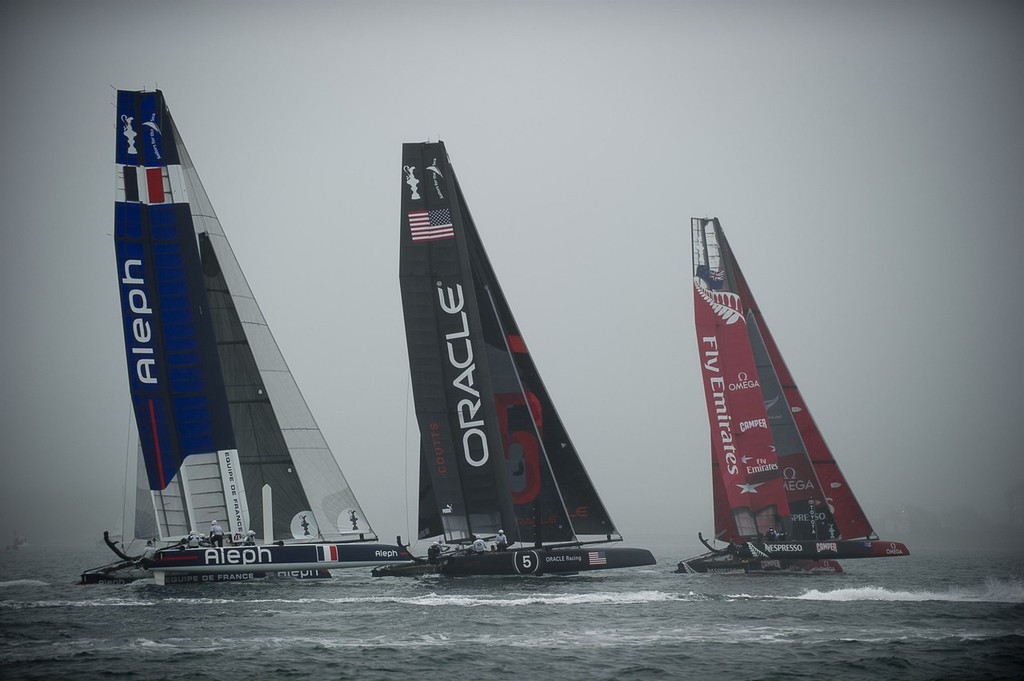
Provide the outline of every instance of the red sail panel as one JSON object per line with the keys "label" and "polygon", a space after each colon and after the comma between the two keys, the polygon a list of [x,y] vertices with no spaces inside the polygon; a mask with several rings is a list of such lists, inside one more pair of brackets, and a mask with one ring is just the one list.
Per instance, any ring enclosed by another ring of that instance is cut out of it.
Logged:
{"label": "red sail panel", "polygon": [[[791,502],[795,498],[807,499],[813,497],[820,504],[822,500],[827,504],[835,521],[840,538],[848,539],[872,536],[873,530],[865,514],[846,481],[837,463],[818,428],[789,370],[740,269],[735,263],[733,271],[739,293],[750,311],[757,318],[762,339],[782,388],[819,486],[814,495],[809,494],[803,485],[814,485],[814,477],[801,473],[799,465],[786,482]],[[782,472],[786,478],[787,469]]]}
{"label": "red sail panel", "polygon": [[768,427],[741,428],[741,424],[767,424],[767,417],[745,319],[739,297],[732,293],[709,290],[700,278],[694,278],[694,302],[697,337],[712,440],[712,452],[726,500],[734,516],[738,538],[756,536],[789,515],[789,506]]}

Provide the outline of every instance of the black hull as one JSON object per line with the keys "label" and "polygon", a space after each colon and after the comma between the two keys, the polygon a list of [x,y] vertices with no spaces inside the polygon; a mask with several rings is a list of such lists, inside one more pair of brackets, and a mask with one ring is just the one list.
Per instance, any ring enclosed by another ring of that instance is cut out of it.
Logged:
{"label": "black hull", "polygon": [[571,574],[585,571],[644,566],[657,564],[653,554],[645,549],[623,548],[589,549],[579,548],[519,549],[481,553],[462,553],[441,557],[436,564],[422,563],[411,565],[388,565],[373,569],[373,576],[421,576],[427,574],[439,574],[447,576],[475,576],[488,575],[511,576],[554,574]]}
{"label": "black hull", "polygon": [[122,584],[152,577],[158,584],[241,581],[267,575],[303,578],[330,576],[330,569],[376,566],[402,561],[412,562],[413,558],[406,547],[397,545],[353,543],[346,544],[261,545],[257,546],[206,547],[189,549],[163,549],[152,559],[131,558],[86,571],[81,576],[80,584],[96,584],[105,583]]}
{"label": "black hull", "polygon": [[730,555],[705,554],[678,563],[675,572],[688,574],[707,573],[737,574],[742,573],[769,573],[773,572],[792,573],[843,573],[843,568],[837,560],[769,559],[753,559]]}
{"label": "black hull", "polygon": [[905,545],[899,542],[876,540],[777,541],[766,541],[756,540],[739,545],[731,544],[727,549],[717,550],[678,563],[676,572],[686,573],[721,572],[760,572],[783,571],[808,572],[843,572],[837,560],[905,556],[910,554]]}

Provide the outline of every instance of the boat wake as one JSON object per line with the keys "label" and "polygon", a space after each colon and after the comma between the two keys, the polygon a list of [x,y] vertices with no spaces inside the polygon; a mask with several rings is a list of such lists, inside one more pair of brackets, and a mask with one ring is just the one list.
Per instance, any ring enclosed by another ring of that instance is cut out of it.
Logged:
{"label": "boat wake", "polygon": [[48,586],[48,583],[42,581],[30,579],[17,579],[19,580],[0,581],[0,589],[4,588],[32,586]]}
{"label": "boat wake", "polygon": [[929,601],[1014,603],[1024,603],[1024,582],[1016,580],[997,580],[993,579],[980,586],[952,588],[945,592],[896,590],[873,586],[853,588],[846,588],[827,591],[812,589],[799,596],[789,597],[797,600],[841,602],[864,601],[920,602]]}

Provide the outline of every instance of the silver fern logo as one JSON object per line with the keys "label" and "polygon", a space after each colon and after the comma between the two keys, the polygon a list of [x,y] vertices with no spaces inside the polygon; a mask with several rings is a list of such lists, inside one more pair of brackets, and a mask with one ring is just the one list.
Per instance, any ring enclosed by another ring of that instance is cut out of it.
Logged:
{"label": "silver fern logo", "polygon": [[694,277],[695,289],[701,297],[711,308],[714,313],[729,325],[739,321],[745,321],[742,309],[742,303],[738,295],[730,292],[714,291],[709,289],[706,282],[701,277]]}

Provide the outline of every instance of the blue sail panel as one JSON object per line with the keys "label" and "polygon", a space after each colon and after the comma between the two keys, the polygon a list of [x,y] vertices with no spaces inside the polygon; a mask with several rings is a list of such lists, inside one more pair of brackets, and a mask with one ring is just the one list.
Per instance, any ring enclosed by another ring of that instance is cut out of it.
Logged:
{"label": "blue sail panel", "polygon": [[167,163],[178,163],[170,118],[159,93],[120,93],[118,97],[118,129],[116,153],[121,184],[115,207],[115,248],[130,389],[150,490],[165,490],[189,455],[234,449],[234,438],[203,279],[198,246],[189,207],[168,181]]}

